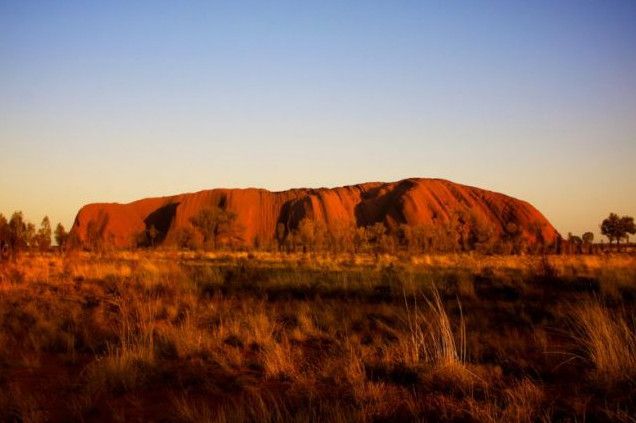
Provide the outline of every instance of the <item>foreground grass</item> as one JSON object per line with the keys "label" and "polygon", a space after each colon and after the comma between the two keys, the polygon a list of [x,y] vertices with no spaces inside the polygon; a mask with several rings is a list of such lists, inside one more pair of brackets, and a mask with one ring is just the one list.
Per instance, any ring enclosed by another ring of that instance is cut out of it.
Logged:
{"label": "foreground grass", "polygon": [[78,254],[73,256],[35,255],[0,264],[0,421],[163,421],[186,422],[227,421],[632,421],[636,410],[636,336],[634,330],[636,291],[636,260],[629,256],[549,257],[495,257],[461,256],[411,257],[228,255],[163,252],[139,252],[97,256]]}

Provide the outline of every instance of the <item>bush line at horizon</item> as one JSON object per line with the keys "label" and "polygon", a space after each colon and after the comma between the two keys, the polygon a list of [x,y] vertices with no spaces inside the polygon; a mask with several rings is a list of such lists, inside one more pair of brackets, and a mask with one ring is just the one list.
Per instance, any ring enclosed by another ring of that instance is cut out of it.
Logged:
{"label": "bush line at horizon", "polygon": [[[267,244],[257,238],[248,246],[241,237],[242,228],[236,222],[236,214],[221,208],[202,209],[191,221],[191,226],[177,230],[169,247],[194,250],[251,250],[255,251],[314,252],[393,254],[404,253],[408,254],[462,252],[476,251],[483,254],[564,253],[568,254],[597,253],[605,250],[603,243],[595,244],[592,232],[586,232],[580,237],[569,233],[566,240],[559,238],[552,244],[544,243],[540,227],[534,228],[537,241],[532,249],[528,246],[517,225],[512,222],[506,225],[503,233],[498,235],[470,212],[456,213],[450,221],[438,226],[419,225],[415,226],[403,225],[390,232],[382,222],[366,227],[343,227],[328,231],[325,226],[308,218],[302,219],[297,228],[290,229],[281,224],[277,226],[274,242]],[[49,219],[46,215],[37,231],[34,225],[24,219],[22,212],[14,212],[9,221],[0,213],[0,257],[30,249],[46,251],[51,248],[51,228]],[[57,246],[67,249],[82,248],[94,251],[111,250],[104,233],[107,220],[100,222],[89,221],[86,243],[82,243],[66,231],[62,224],[58,223],[54,233]],[[611,212],[609,217],[603,220],[600,226],[603,234],[608,237],[610,248],[614,240],[618,251],[621,238],[629,242],[629,235],[636,233],[633,217],[627,216],[620,217]],[[135,236],[134,244],[139,248],[155,248],[159,237],[166,238],[153,225]]]}

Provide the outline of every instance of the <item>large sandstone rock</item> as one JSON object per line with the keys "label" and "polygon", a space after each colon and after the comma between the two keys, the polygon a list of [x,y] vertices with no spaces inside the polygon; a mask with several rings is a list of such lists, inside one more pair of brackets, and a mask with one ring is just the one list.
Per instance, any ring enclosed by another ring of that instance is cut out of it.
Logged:
{"label": "large sandstone rock", "polygon": [[72,231],[79,241],[85,243],[89,226],[106,242],[116,247],[134,247],[139,233],[153,226],[159,231],[159,240],[166,245],[172,243],[177,230],[191,225],[191,218],[206,207],[222,207],[235,212],[245,244],[251,245],[257,237],[260,242],[273,242],[277,226],[280,222],[289,230],[296,228],[301,220],[306,217],[322,222],[329,231],[348,225],[367,226],[381,221],[390,229],[402,224],[415,225],[445,225],[458,211],[468,212],[493,229],[498,236],[503,236],[507,224],[514,223],[527,243],[534,244],[541,236],[548,245],[556,240],[558,233],[543,215],[529,203],[501,194],[440,179],[412,178],[390,183],[375,182],[335,188],[301,189],[273,192],[263,189],[215,189],[166,197],[143,199],[126,204],[100,203],[85,205],[77,214]]}

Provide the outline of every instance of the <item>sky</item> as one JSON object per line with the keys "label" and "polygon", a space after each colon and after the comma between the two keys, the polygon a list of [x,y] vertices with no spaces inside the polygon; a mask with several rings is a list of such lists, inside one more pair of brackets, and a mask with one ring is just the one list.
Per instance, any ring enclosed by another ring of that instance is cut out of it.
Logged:
{"label": "sky", "polygon": [[331,187],[370,181],[393,181],[409,177],[437,177],[505,193],[533,203],[563,234],[598,230],[599,222],[611,212],[636,215],[636,1],[316,1],[192,2],[134,1],[0,1],[0,214],[21,210],[36,224],[45,215],[70,227],[79,208],[89,202],[128,202],[136,199],[220,187],[259,187],[275,190],[297,187]]}

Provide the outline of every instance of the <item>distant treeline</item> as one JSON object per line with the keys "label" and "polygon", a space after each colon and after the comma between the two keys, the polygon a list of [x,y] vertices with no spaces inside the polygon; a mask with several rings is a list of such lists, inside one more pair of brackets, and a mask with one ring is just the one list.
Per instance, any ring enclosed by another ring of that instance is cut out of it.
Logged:
{"label": "distant treeline", "polygon": [[[136,235],[135,244],[138,248],[170,247],[182,249],[214,251],[261,250],[267,251],[396,254],[446,253],[475,251],[484,254],[590,254],[602,252],[612,248],[620,250],[623,239],[629,245],[629,235],[636,232],[633,218],[612,213],[600,223],[601,233],[608,238],[609,244],[595,243],[592,231],[577,236],[570,233],[566,239],[560,238],[548,241],[543,239],[541,227],[535,227],[532,242],[514,222],[506,224],[502,233],[483,223],[474,215],[468,212],[457,212],[449,221],[439,225],[402,225],[390,230],[383,222],[364,227],[344,226],[327,228],[323,223],[308,218],[302,219],[296,228],[289,228],[279,222],[273,240],[264,240],[257,237],[248,244],[243,237],[244,229],[237,221],[235,212],[220,208],[211,208],[203,210],[190,221],[191,225],[176,229],[169,239],[152,225]],[[60,222],[53,231],[48,216],[43,218],[38,229],[33,223],[26,221],[22,213],[17,211],[8,220],[0,213],[0,250],[3,257],[29,250],[49,251],[52,247],[52,236],[60,250],[81,248],[92,251],[103,251],[112,248],[104,232],[107,222],[89,222],[85,240],[80,241],[66,231]]]}
{"label": "distant treeline", "polygon": [[8,220],[4,215],[0,214],[0,255],[3,257],[23,251],[30,250],[48,251],[51,250],[53,236],[59,248],[68,246],[69,236],[63,225],[59,222],[53,232],[50,220],[46,215],[42,220],[38,229],[33,223],[26,220],[21,211],[15,211]]}
{"label": "distant treeline", "polygon": [[[336,252],[391,254],[403,252],[414,254],[423,253],[442,253],[475,251],[483,254],[562,253],[577,254],[602,252],[607,248],[604,244],[594,244],[593,232],[586,232],[581,237],[569,233],[567,239],[545,240],[541,226],[532,228],[533,241],[529,241],[515,222],[509,222],[501,232],[479,220],[477,216],[467,211],[455,213],[448,222],[436,225],[400,225],[392,230],[382,223],[361,227],[343,225],[327,228],[324,223],[308,218],[302,219],[295,229],[279,223],[273,240],[264,240],[257,237],[248,244],[242,235],[244,230],[238,222],[234,212],[219,207],[204,209],[190,221],[191,225],[177,229],[167,244],[181,249],[202,250],[234,250],[251,249],[290,252]],[[601,225],[602,233],[608,237],[610,245],[615,241],[617,250],[621,241],[634,233],[633,218],[625,216],[621,218],[612,213]],[[163,242],[167,236],[151,226],[137,235],[136,243],[137,247],[152,248]],[[99,243],[104,237],[95,230],[106,225],[95,224],[92,231],[88,231],[89,244]]]}
{"label": "distant treeline", "polygon": [[[324,223],[307,218],[301,220],[296,228],[290,228],[279,222],[273,240],[266,241],[256,237],[252,243],[254,248],[259,249],[289,252],[342,252],[383,254],[404,251],[413,253],[432,252],[477,251],[485,253],[519,253],[525,251],[528,247],[520,229],[514,224],[507,225],[505,233],[501,235],[492,228],[481,223],[467,214],[462,215],[458,214],[454,220],[442,225],[420,225],[416,226],[402,225],[392,231],[383,222],[364,227],[358,227],[349,225],[333,226],[328,229]],[[179,247],[197,249],[239,248],[246,243],[241,237],[242,229],[235,221],[235,214],[224,211],[208,211],[204,210],[192,220],[192,228],[180,228],[173,242]],[[208,217],[219,216],[219,222]],[[541,248],[549,247],[544,244]]]}

